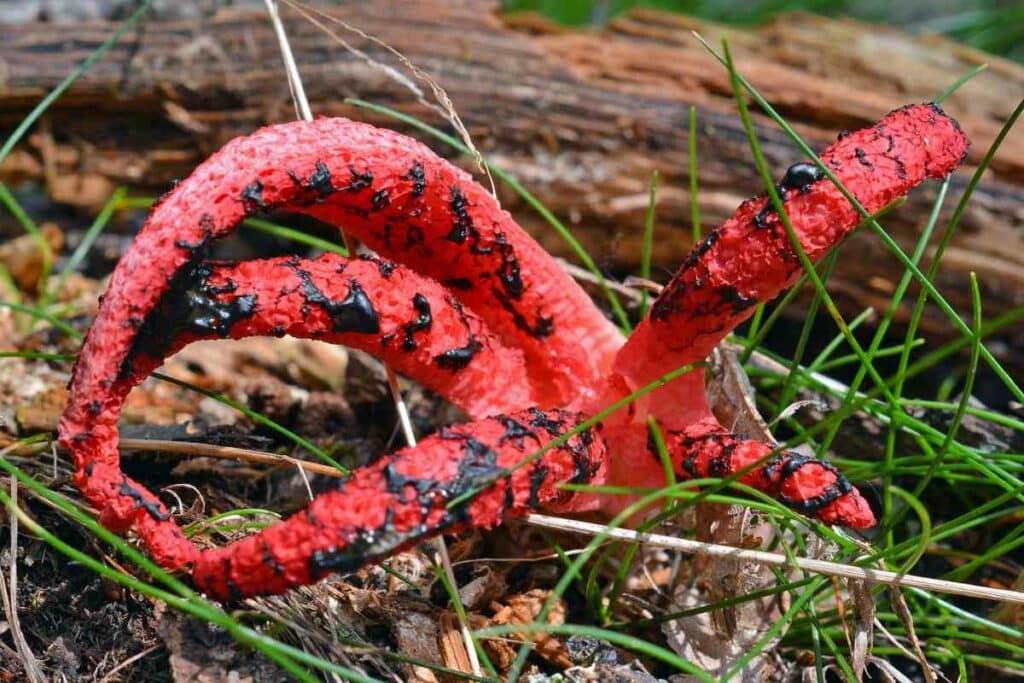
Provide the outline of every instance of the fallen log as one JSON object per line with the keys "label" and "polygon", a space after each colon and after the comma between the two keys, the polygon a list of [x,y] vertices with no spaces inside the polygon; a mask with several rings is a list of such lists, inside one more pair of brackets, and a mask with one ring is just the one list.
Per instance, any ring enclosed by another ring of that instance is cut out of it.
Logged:
{"label": "fallen log", "polygon": [[[963,123],[974,143],[968,163],[976,165],[1024,90],[1024,68],[940,38],[910,36],[895,29],[791,14],[757,30],[730,28],[659,12],[635,11],[595,31],[568,31],[531,16],[504,17],[490,0],[419,2],[333,3],[329,14],[396,48],[446,91],[481,152],[514,174],[573,230],[602,266],[618,273],[636,272],[651,171],[661,172],[654,250],[655,271],[673,268],[690,247],[690,198],[687,168],[688,108],[697,107],[700,205],[705,226],[717,224],[743,198],[761,189],[730,90],[728,74],[691,35],[696,30],[714,45],[728,33],[739,70],[818,148],[840,130],[865,125],[898,104],[929,100],[978,63],[991,64],[943,105]],[[118,183],[160,193],[226,140],[262,124],[295,116],[277,46],[263,11],[230,8],[197,20],[146,19],[52,107],[35,132],[0,168],[0,181],[42,180],[57,200],[79,204],[99,201]],[[976,272],[984,290],[986,318],[1024,304],[1024,133],[1011,133],[978,189],[946,254],[937,285],[955,307],[969,315],[969,272]],[[446,128],[445,120],[427,104],[430,88],[420,80],[396,81],[380,64],[402,69],[400,62],[379,44],[321,16],[319,27],[284,5],[287,28],[315,112],[356,117],[401,129],[394,121],[344,103],[349,96],[386,104]],[[66,25],[43,23],[0,26],[0,132],[9,133],[28,111],[116,28],[113,21]],[[848,242],[831,281],[845,313],[884,306],[904,269],[875,236],[865,229]],[[924,225],[934,188],[893,212],[883,224],[908,251]],[[766,117],[755,115],[766,158],[779,174],[802,155]],[[553,252],[568,255],[566,246],[535,213],[506,191],[500,193],[506,207]],[[1015,326],[995,349],[1015,367],[1024,367],[1024,326]],[[930,308],[921,329],[940,340],[955,334],[942,313]],[[949,205],[962,193],[968,175],[954,178]],[[408,82],[428,93],[419,98]]]}

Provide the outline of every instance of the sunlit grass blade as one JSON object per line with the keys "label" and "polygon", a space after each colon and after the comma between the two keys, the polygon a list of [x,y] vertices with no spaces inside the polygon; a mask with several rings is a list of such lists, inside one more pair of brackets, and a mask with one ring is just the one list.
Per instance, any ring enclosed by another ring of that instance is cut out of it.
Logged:
{"label": "sunlit grass blade", "polygon": [[280,225],[266,220],[251,218],[242,222],[242,228],[247,228],[294,242],[329,253],[335,253],[346,257],[350,255],[348,249],[345,247],[295,229]]}
{"label": "sunlit grass blade", "polygon": [[697,108],[691,105],[689,109],[688,146],[688,166],[690,193],[691,225],[691,235],[693,244],[696,245],[702,237],[701,214],[699,200],[699,188],[697,142]]}
{"label": "sunlit grass blade", "polygon": [[[649,281],[651,277],[651,268],[656,212],[656,200],[659,181],[659,173],[655,170],[651,176],[648,207],[645,222],[642,242],[641,273],[642,278]],[[641,317],[647,314],[649,303],[649,293],[645,287],[642,292],[640,312]]]}
{"label": "sunlit grass blade", "polygon": [[151,375],[158,379],[198,393],[213,399],[238,411],[254,422],[275,431],[303,448],[324,462],[344,473],[349,473],[347,469],[319,447],[292,431],[243,404],[219,393],[208,390],[193,384],[162,373],[155,372]]}

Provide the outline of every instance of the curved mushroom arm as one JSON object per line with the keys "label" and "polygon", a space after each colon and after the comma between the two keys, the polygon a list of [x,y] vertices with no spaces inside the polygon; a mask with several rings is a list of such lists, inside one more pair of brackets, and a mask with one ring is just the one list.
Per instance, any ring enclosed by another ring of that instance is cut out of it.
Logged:
{"label": "curved mushroom arm", "polygon": [[739,481],[771,496],[800,513],[816,518],[827,524],[861,529],[873,527],[876,522],[874,513],[860,492],[831,463],[791,452],[783,452],[773,456],[772,446],[734,435],[711,418],[690,425],[685,430],[666,433],[666,443],[677,474],[684,478],[728,477],[745,471]]}
{"label": "curved mushroom arm", "polygon": [[[489,529],[509,517],[573,497],[558,485],[569,482],[603,482],[605,443],[596,429],[585,430],[552,448],[550,443],[575,428],[583,416],[565,411],[533,409],[446,428],[419,443],[357,470],[335,490],[317,497],[307,508],[285,520],[223,548],[203,552],[198,558],[192,576],[198,588],[217,598],[230,599],[266,593],[278,593],[316,580],[329,573],[351,571],[443,532],[466,528]],[[459,497],[476,494],[452,510],[447,506]]]}
{"label": "curved mushroom arm", "polygon": [[[179,568],[193,561],[195,552],[155,497],[142,486],[125,478],[119,463],[117,421],[126,395],[175,351],[196,340],[286,334],[341,343],[367,351],[449,399],[475,417],[517,409],[535,402],[520,351],[506,348],[478,317],[465,309],[442,285],[380,259],[347,259],[331,254],[315,259],[281,258],[237,263],[203,263],[180,270],[157,305],[134,329],[135,335],[113,378],[101,378],[90,372],[77,372],[72,380],[70,399],[60,422],[61,442],[70,450],[76,467],[76,481],[88,500],[100,510],[104,525],[120,531],[135,526],[162,565]],[[95,344],[84,350],[79,364],[86,367],[107,348]]]}
{"label": "curved mushroom arm", "polygon": [[[724,337],[753,313],[755,305],[769,301],[795,282],[803,270],[783,225],[766,194],[744,202],[730,219],[699,243],[654,303],[647,318],[638,326],[616,357],[615,371],[641,386],[677,367],[703,360]],[[907,106],[892,112],[872,127],[846,134],[822,152],[821,160],[870,213],[878,211],[929,178],[945,178],[964,160],[969,142],[957,123],[934,104]],[[778,186],[787,214],[804,250],[813,261],[821,258],[862,222],[862,216],[827,177],[814,165],[803,163],[791,167]]]}

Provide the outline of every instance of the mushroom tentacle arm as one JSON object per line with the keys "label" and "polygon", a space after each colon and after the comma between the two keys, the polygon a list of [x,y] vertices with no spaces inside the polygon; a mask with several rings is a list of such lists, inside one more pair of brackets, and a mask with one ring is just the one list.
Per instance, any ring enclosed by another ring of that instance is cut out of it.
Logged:
{"label": "mushroom tentacle arm", "polygon": [[[575,429],[583,418],[579,413],[535,408],[446,428],[420,442],[416,447],[403,449],[353,473],[335,490],[318,496],[307,508],[286,520],[228,546],[201,553],[192,574],[197,586],[217,598],[235,598],[266,593],[276,593],[315,581],[330,572],[350,571],[446,531],[492,528],[509,516],[524,514],[548,503],[563,502],[574,495],[561,489],[559,484],[601,482],[606,461],[605,445],[598,428],[583,429],[553,448],[551,442]],[[454,510],[446,507],[453,499],[480,490],[470,501]]]}
{"label": "mushroom tentacle arm", "polygon": [[[289,335],[341,344],[367,352],[443,396],[475,418],[541,403],[541,395],[530,386],[521,350],[506,346],[473,311],[466,309],[452,293],[437,282],[381,258],[348,259],[331,253],[312,259],[285,257],[233,263],[207,262],[183,270],[140,329],[122,367],[121,377],[144,378],[168,356],[194,340]],[[497,373],[504,379],[503,385],[489,381]]]}
{"label": "mushroom tentacle arm", "polygon": [[[196,561],[196,551],[155,496],[122,473],[117,457],[118,435],[99,420],[116,421],[128,392],[163,363],[164,358],[191,342],[204,339],[291,335],[340,343],[369,352],[465,409],[471,417],[482,417],[497,410],[510,411],[535,402],[520,351],[508,348],[478,318],[437,282],[379,258],[347,259],[330,253],[316,259],[280,258],[236,263],[204,262],[181,269],[151,313],[144,318],[114,380],[100,384],[84,411],[66,411],[60,431],[75,460],[77,483],[88,500],[100,510],[104,525],[121,531],[134,527],[161,565],[180,569]],[[500,373],[503,383],[493,383],[494,373]]]}
{"label": "mushroom tentacle arm", "polygon": [[[544,405],[561,406],[595,389],[624,339],[567,273],[530,238],[477,182],[417,141],[394,132],[338,117],[271,125],[228,143],[157,203],[145,225],[113,273],[104,302],[83,347],[89,362],[77,366],[75,387],[92,388],[116,375],[146,315],[153,310],[180,272],[202,260],[213,240],[229,234],[247,217],[270,209],[310,214],[355,235],[379,253],[442,283],[509,345],[523,350],[532,379],[544,390]],[[79,397],[71,396],[71,406],[81,406]]]}
{"label": "mushroom tentacle arm", "polygon": [[[794,283],[803,271],[783,224],[766,194],[744,202],[722,226],[707,234],[686,259],[617,356],[615,371],[643,384],[679,366],[703,360],[728,333],[754,313],[756,305],[771,300]],[[928,179],[942,179],[954,171],[965,158],[969,143],[958,123],[933,104],[907,106],[890,113],[872,127],[845,134],[823,151],[820,159],[869,212],[877,212]],[[815,262],[836,246],[864,220],[858,211],[814,164],[800,163],[790,168],[778,185],[786,212],[804,251]]]}
{"label": "mushroom tentacle arm", "polygon": [[836,467],[827,462],[791,452],[784,452],[774,456],[770,445],[741,438],[725,429],[713,417],[694,423],[683,430],[666,434],[666,444],[677,474],[683,478],[729,477],[744,472],[738,481],[776,498],[793,509],[827,523],[861,529],[875,526],[875,516],[866,500]]}

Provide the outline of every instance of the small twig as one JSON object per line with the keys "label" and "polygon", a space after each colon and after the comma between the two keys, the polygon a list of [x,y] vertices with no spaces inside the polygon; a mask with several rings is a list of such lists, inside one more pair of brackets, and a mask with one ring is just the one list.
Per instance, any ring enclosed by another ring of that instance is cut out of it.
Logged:
{"label": "small twig", "polygon": [[403,399],[397,375],[390,366],[385,366],[388,384],[391,392],[401,428],[407,445],[411,447],[415,446],[417,442],[407,405]]}
{"label": "small twig", "polygon": [[168,440],[126,438],[120,440],[122,449],[151,452],[156,451],[175,454],[233,460],[270,465],[284,465],[296,467],[304,471],[336,477],[344,476],[342,472],[331,466],[302,460],[284,455],[249,449],[194,442],[188,442]]}
{"label": "small twig", "polygon": [[[31,683],[42,683],[45,679],[38,662],[25,638],[20,626],[20,620],[17,613],[17,582],[18,518],[17,512],[18,488],[18,480],[11,476],[10,483],[10,550],[11,560],[8,587],[0,586],[0,591],[15,647],[21,658],[27,680]],[[0,579],[3,575],[0,570]]]}
{"label": "small twig", "polygon": [[100,679],[100,683],[106,683],[114,679],[116,674],[134,663],[142,659],[163,647],[163,643],[157,643],[141,651],[119,663],[109,671]]}
{"label": "small twig", "polygon": [[890,571],[805,558],[796,558],[792,560],[784,555],[757,550],[746,550],[730,546],[707,543],[657,534],[643,533],[632,530],[538,514],[529,514],[525,519],[533,525],[592,536],[601,535],[611,539],[645,543],[650,546],[676,550],[684,552],[749,561],[775,566],[795,567],[818,574],[854,579],[891,586],[915,587],[925,590],[989,600],[1024,604],[1024,592],[975,585],[898,573]]}
{"label": "small twig", "polygon": [[313,116],[308,99],[306,95],[288,39],[274,0],[265,0],[266,7],[279,44],[293,100],[296,106],[298,117],[308,121],[313,121]]}
{"label": "small twig", "polygon": [[[394,47],[377,37],[369,34],[356,27],[313,6],[292,0],[282,0],[353,54],[361,58],[372,67],[381,69],[390,77],[411,91],[416,97],[418,102],[442,115],[456,131],[476,163],[480,171],[489,181],[492,196],[497,200],[496,186],[490,170],[476,146],[448,94],[432,76],[421,69],[402,53]],[[391,54],[419,80],[427,84],[438,104],[430,102],[416,85],[395,69],[374,59],[369,55],[351,45],[316,18],[314,14],[326,20],[341,26],[345,30],[373,43]]]}
{"label": "small twig", "polygon": [[[602,281],[593,273],[586,269],[580,267],[562,258],[555,258],[556,262],[571,276],[575,279],[579,281],[597,285],[601,285]],[[635,303],[639,303],[642,299],[642,293],[640,289],[621,283],[611,279],[604,279],[603,283],[610,289],[625,296]]]}

